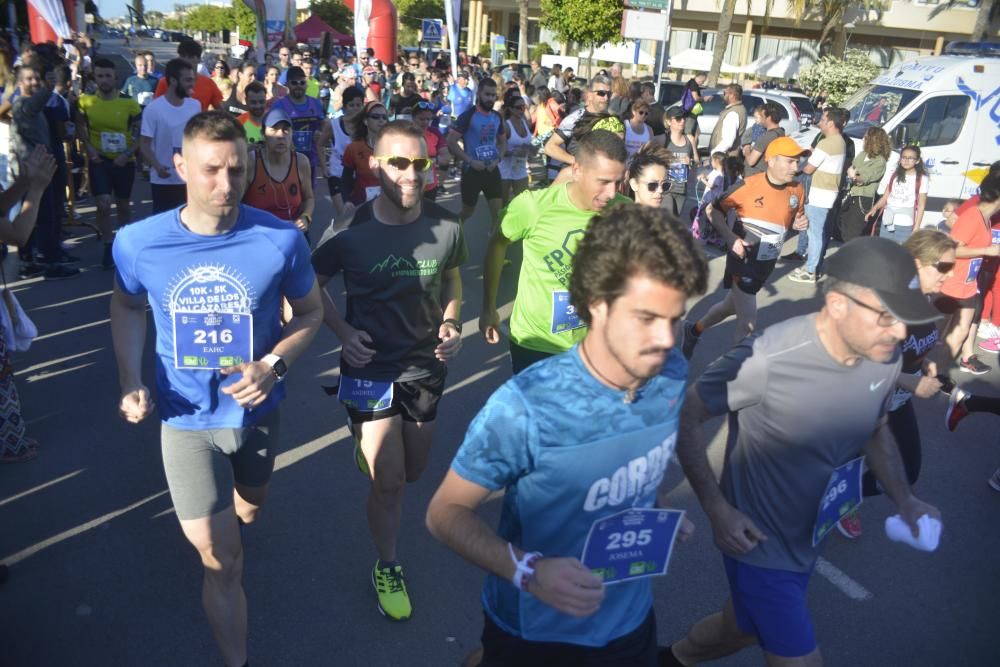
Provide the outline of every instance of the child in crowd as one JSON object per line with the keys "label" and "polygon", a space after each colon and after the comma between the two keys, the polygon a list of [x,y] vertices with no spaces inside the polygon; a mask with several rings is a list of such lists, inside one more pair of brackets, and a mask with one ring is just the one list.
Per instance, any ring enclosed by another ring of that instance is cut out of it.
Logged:
{"label": "child in crowd", "polygon": [[698,179],[704,187],[704,192],[699,201],[697,208],[693,211],[692,232],[695,237],[707,244],[722,246],[721,240],[712,226],[706,211],[708,205],[715,201],[726,190],[726,177],[725,170],[726,154],[722,152],[715,152],[710,157],[712,169],[710,172],[699,174]]}
{"label": "child in crowd", "polygon": [[945,233],[949,233],[958,217],[958,209],[961,205],[963,201],[956,199],[947,200],[941,210],[942,219],[938,224],[938,229]]}

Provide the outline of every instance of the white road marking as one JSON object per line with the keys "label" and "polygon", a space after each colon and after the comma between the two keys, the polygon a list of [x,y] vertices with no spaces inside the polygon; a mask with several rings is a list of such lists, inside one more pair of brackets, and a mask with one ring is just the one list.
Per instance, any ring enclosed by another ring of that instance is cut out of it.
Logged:
{"label": "white road marking", "polygon": [[819,557],[817,561],[815,569],[822,576],[829,581],[842,592],[851,599],[862,601],[874,598],[874,595],[863,586],[824,558]]}

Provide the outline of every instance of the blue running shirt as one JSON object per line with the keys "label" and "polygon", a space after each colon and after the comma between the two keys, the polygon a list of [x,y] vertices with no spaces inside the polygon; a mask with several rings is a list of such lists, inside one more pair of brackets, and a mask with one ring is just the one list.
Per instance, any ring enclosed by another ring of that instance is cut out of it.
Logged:
{"label": "blue running shirt", "polygon": [[175,368],[175,326],[185,314],[244,313],[252,314],[252,359],[257,360],[269,353],[281,338],[281,296],[293,299],[306,297],[315,281],[309,250],[301,232],[288,223],[258,209],[241,205],[239,217],[231,231],[215,236],[198,235],[188,230],[179,220],[181,208],[155,215],[122,228],[115,238],[113,252],[118,284],[129,295],[147,294],[156,329],[156,369],[157,407],[163,421],[174,428],[193,430],[236,428],[253,423],[276,407],[284,395],[284,383],[277,383],[263,403],[248,411],[220,389],[239,381],[241,374],[224,377],[219,370]]}
{"label": "blue running shirt", "polygon": [[[464,479],[494,491],[505,489],[498,536],[528,551],[554,557],[581,557],[591,524],[631,507],[649,508],[655,505],[656,491],[675,448],[680,409],[687,383],[688,364],[676,350],[671,352],[660,374],[647,382],[631,405],[623,403],[623,393],[604,386],[585,369],[576,346],[566,352],[534,364],[499,387],[472,422],[451,466]],[[636,629],[648,614],[653,602],[649,578],[607,585],[603,602],[597,614],[581,619],[558,612],[506,580],[488,574],[482,595],[485,611],[504,631],[527,640],[601,646]]]}
{"label": "blue running shirt", "polygon": [[[452,129],[462,135],[464,144],[464,152],[478,160],[487,163],[498,163],[500,159],[497,143],[498,137],[505,132],[503,121],[499,113],[495,111],[483,112],[476,107],[467,111],[458,117]],[[471,168],[466,162],[464,168]]]}

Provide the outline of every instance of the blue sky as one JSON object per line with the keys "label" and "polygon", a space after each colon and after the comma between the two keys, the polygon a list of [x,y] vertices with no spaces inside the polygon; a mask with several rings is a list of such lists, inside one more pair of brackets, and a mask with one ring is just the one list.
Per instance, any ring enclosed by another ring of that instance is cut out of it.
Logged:
{"label": "blue sky", "polygon": [[[103,17],[110,18],[115,18],[126,15],[126,6],[131,4],[130,0],[95,0]],[[165,13],[174,11],[174,4],[194,4],[197,0],[180,0],[176,3],[172,0],[145,0],[144,4],[147,11],[152,10],[162,11]]]}

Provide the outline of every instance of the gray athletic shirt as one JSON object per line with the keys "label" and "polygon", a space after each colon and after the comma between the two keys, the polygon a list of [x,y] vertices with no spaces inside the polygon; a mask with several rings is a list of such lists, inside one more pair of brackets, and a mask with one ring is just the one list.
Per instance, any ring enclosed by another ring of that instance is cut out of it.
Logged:
{"label": "gray athletic shirt", "polygon": [[354,328],[365,331],[371,336],[376,353],[371,362],[362,369],[348,368],[342,360],[342,372],[353,378],[380,381],[408,381],[428,376],[439,371],[443,364],[433,356],[443,315],[440,301],[442,278],[445,271],[458,267],[466,260],[467,252],[461,227],[450,212],[431,202],[424,201],[421,218],[406,225],[384,225],[373,216],[373,201],[360,206],[348,226],[315,250],[312,261],[316,274],[331,277],[343,271],[347,298],[346,320]]}
{"label": "gray athletic shirt", "polygon": [[752,519],[769,539],[737,559],[758,567],[809,572],[820,552],[811,546],[812,533],[821,498],[834,468],[860,456],[881,417],[885,414],[900,371],[902,355],[897,351],[890,363],[876,363],[864,360],[852,368],[836,362],[825,350],[815,329],[816,314],[793,318],[747,338],[711,366],[697,382],[698,394],[712,415],[729,414],[729,437],[721,487],[728,502]]}

